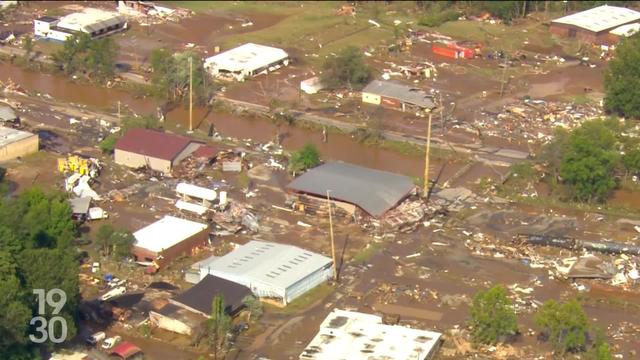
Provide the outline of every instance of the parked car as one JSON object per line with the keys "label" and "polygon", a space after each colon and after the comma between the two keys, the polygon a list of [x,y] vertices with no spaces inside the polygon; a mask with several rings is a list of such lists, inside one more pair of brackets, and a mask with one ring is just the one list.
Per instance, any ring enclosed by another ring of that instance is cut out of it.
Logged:
{"label": "parked car", "polygon": [[103,341],[102,348],[105,349],[110,349],[122,340],[120,336],[114,336]]}
{"label": "parked car", "polygon": [[105,332],[100,331],[102,332],[97,332],[85,338],[85,340],[89,345],[94,346],[98,343],[106,338],[106,336]]}

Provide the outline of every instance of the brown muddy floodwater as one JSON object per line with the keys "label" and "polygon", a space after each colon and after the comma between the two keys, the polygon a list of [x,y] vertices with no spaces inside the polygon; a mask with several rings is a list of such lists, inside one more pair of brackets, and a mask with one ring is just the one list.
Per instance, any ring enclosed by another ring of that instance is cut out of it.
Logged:
{"label": "brown muddy floodwater", "polygon": [[[388,150],[365,145],[357,142],[348,135],[340,134],[329,134],[327,143],[323,143],[321,132],[298,127],[278,127],[268,119],[241,117],[226,113],[212,112],[207,114],[205,109],[194,109],[194,126],[207,131],[209,123],[213,123],[216,129],[224,136],[242,139],[253,139],[259,143],[274,140],[279,131],[284,137],[282,144],[288,150],[298,149],[307,143],[313,143],[318,147],[324,160],[339,160],[377,169],[400,173],[412,176],[422,176],[424,160],[422,156],[411,156]],[[26,90],[47,94],[62,101],[85,105],[89,107],[114,110],[118,101],[138,114],[155,114],[158,103],[151,99],[134,98],[131,93],[117,89],[111,89],[73,82],[60,76],[27,71],[7,63],[0,63],[0,80],[5,82],[10,79]],[[167,122],[178,125],[184,128],[188,120],[188,111],[181,107],[167,113]],[[456,172],[459,167],[457,164],[445,166],[442,175],[443,181]],[[432,160],[431,172],[435,175],[441,169],[441,163]]]}

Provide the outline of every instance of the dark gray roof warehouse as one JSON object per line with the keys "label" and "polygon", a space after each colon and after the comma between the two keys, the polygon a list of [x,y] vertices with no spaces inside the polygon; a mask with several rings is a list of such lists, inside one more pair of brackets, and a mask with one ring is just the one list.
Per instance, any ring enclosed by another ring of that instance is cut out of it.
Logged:
{"label": "dark gray roof warehouse", "polygon": [[368,93],[386,97],[396,99],[405,103],[418,106],[427,109],[431,109],[435,107],[432,96],[417,88],[410,86],[389,81],[374,80],[365,87],[362,91],[364,93]]}
{"label": "dark gray roof warehouse", "polygon": [[331,162],[312,169],[292,181],[287,187],[291,191],[326,197],[327,190],[331,190],[330,195],[333,199],[353,204],[375,217],[381,216],[408,196],[415,187],[414,183],[410,177],[340,162]]}

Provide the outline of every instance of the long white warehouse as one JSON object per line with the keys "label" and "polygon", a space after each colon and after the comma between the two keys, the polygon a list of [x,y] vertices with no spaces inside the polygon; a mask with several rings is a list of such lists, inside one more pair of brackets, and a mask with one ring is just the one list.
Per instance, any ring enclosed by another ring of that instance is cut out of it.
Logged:
{"label": "long white warehouse", "polygon": [[289,64],[289,56],[284,50],[268,46],[251,43],[247,43],[240,46],[205,59],[204,66],[213,76],[235,80],[242,81],[246,78],[278,69]]}
{"label": "long white warehouse", "polygon": [[209,274],[246,286],[257,296],[263,298],[273,298],[285,305],[311,289],[331,278],[332,274],[332,259],[294,246],[254,240],[244,245],[240,246],[230,253],[222,257],[208,259],[200,264],[200,280]]}

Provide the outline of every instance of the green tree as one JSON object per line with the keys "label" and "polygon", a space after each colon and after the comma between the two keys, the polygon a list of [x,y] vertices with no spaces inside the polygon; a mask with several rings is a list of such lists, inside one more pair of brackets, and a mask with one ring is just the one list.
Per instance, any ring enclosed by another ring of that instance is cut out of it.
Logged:
{"label": "green tree", "polygon": [[537,156],[537,160],[545,165],[549,185],[554,189],[557,187],[563,158],[567,152],[569,140],[569,132],[562,128],[559,127],[554,130],[553,140],[545,145],[541,150],[540,154]]}
{"label": "green tree", "polygon": [[575,200],[590,202],[595,201],[604,201],[616,186],[614,170],[619,161],[619,157],[616,147],[617,142],[616,135],[602,120],[594,120],[583,123],[579,128],[573,130],[569,137],[567,150],[561,164],[560,173],[564,181],[572,187]]}
{"label": "green tree", "polygon": [[625,168],[627,174],[636,174],[640,173],[640,147],[636,147],[627,151],[622,157],[622,162]]}
{"label": "green tree", "polygon": [[622,116],[634,118],[640,118],[640,69],[637,65],[640,61],[640,35],[637,34],[633,36],[625,39],[617,46],[615,56],[610,62],[605,74],[605,99],[604,104],[606,109],[611,112]]}
{"label": "green tree", "polygon": [[191,59],[193,71],[192,71],[194,95],[194,103],[202,105],[208,102],[215,87],[213,82],[209,77],[208,73],[204,68],[204,64],[202,58],[192,51],[188,51],[177,53],[167,49],[156,49],[151,52],[150,61],[153,72],[151,79],[154,95],[158,98],[172,102],[179,102],[186,101],[189,96],[189,86],[190,72],[189,59]]}
{"label": "green tree", "polygon": [[224,298],[222,295],[216,295],[212,301],[212,308],[210,316],[207,322],[208,334],[207,338],[210,346],[214,354],[214,359],[218,360],[218,354],[224,347],[226,343],[226,335],[231,327],[231,318],[227,313]]}
{"label": "green tree", "polygon": [[32,37],[27,35],[23,38],[22,42],[22,46],[25,52],[25,59],[28,63],[31,59],[31,57],[34,47],[34,45]]}
{"label": "green tree", "polygon": [[101,151],[105,154],[111,154],[114,152],[115,146],[116,143],[119,138],[119,135],[115,134],[110,134],[102,140],[98,145]]}
{"label": "green tree", "polygon": [[96,235],[96,242],[95,240],[96,245],[100,247],[102,253],[106,256],[110,254],[112,246],[111,239],[115,231],[115,230],[111,224],[102,224],[98,229]]}
{"label": "green tree", "polygon": [[98,80],[104,80],[113,76],[115,67],[118,50],[118,46],[111,37],[108,37],[90,41],[87,48],[87,53],[84,61],[86,70],[88,71],[90,77],[95,78]]}
{"label": "green tree", "polygon": [[21,284],[17,274],[17,267],[11,253],[0,250],[0,289],[2,289],[2,296],[0,296],[0,308],[4,310],[0,314],[0,354],[8,354],[13,352],[24,353],[18,349],[28,345],[28,339],[26,335],[30,319],[32,316],[31,308],[27,305],[25,290]]}
{"label": "green tree", "polygon": [[256,321],[262,316],[263,312],[263,308],[262,304],[259,299],[252,295],[247,295],[242,301],[245,306],[249,312],[248,321]]}
{"label": "green tree", "polygon": [[316,147],[312,144],[306,144],[301,150],[293,152],[289,160],[289,171],[294,173],[301,172],[319,165],[320,163],[320,156],[319,152]]}
{"label": "green tree", "polygon": [[516,315],[511,302],[507,295],[507,290],[502,285],[497,285],[487,290],[478,292],[475,296],[472,303],[470,324],[472,328],[472,337],[477,343],[492,344],[503,341],[517,333],[517,322]]}
{"label": "green tree", "polygon": [[100,249],[104,256],[113,256],[119,259],[131,255],[131,248],[136,240],[131,233],[127,231],[115,229],[111,224],[103,224],[98,229],[96,236],[96,244]]}
{"label": "green tree", "polygon": [[354,88],[358,89],[368,83],[372,76],[372,71],[365,61],[361,50],[354,46],[349,46],[340,51],[337,56],[328,58],[323,65],[323,72],[321,76],[321,81],[326,87],[331,88],[347,87],[350,89]]}
{"label": "green tree", "polygon": [[577,300],[573,299],[563,303],[559,303],[553,300],[546,301],[534,318],[536,324],[542,331],[557,350],[563,353],[569,352],[584,351],[587,343],[589,326],[587,317]]}

